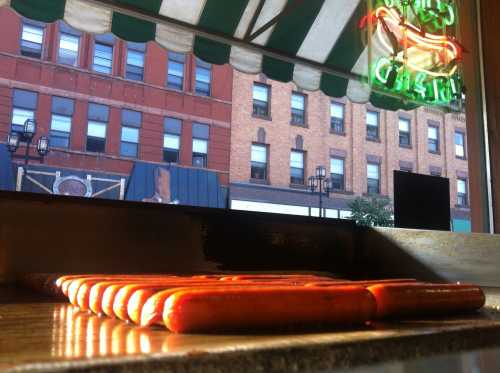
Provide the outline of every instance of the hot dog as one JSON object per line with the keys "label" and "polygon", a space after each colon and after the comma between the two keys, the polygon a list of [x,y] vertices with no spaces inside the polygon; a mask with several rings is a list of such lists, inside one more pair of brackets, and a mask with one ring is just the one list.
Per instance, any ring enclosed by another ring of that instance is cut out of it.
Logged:
{"label": "hot dog", "polygon": [[381,284],[368,287],[368,291],[374,295],[377,305],[377,310],[376,315],[379,319],[383,318],[429,316],[447,314],[453,314],[476,310],[482,307],[485,302],[485,297],[483,292],[478,286],[470,285],[446,284],[424,284],[418,283],[410,284]]}
{"label": "hot dog", "polygon": [[166,327],[173,332],[180,333],[205,332],[264,329],[296,325],[300,326],[360,324],[372,319],[376,310],[375,300],[369,291],[362,287],[351,286],[331,288],[277,287],[247,287],[194,289],[178,291],[171,295],[165,302],[163,318]]}

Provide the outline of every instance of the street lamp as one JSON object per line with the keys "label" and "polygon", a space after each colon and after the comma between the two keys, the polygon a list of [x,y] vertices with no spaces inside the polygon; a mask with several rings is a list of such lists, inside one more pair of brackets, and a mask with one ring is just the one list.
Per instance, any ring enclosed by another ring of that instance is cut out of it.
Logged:
{"label": "street lamp", "polygon": [[310,191],[314,194],[318,189],[319,199],[319,217],[325,217],[326,214],[323,211],[322,203],[323,193],[328,198],[332,188],[331,180],[328,178],[326,178],[326,168],[320,165],[316,167],[315,175],[308,178],[308,184]]}
{"label": "street lamp", "polygon": [[[34,157],[30,156],[30,147],[33,143],[34,138],[36,134],[37,125],[35,119],[27,119],[24,124],[22,132],[13,131],[7,135],[7,148],[9,152],[13,154],[13,157],[23,157],[24,159],[24,163],[23,167],[25,176],[27,170],[27,166],[30,160],[38,160],[42,162],[44,157],[49,153],[49,139],[45,136],[41,136],[36,143],[36,149],[40,157]],[[25,143],[25,153],[23,156],[19,156],[15,154],[17,151],[21,143]]]}

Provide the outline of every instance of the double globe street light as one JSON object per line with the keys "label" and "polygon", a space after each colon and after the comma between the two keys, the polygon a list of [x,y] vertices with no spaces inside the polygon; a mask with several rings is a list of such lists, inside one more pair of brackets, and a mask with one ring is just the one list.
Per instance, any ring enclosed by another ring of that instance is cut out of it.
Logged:
{"label": "double globe street light", "polygon": [[316,167],[315,175],[308,178],[308,185],[310,190],[312,194],[318,193],[319,197],[319,217],[326,217],[326,211],[323,211],[323,203],[322,199],[324,194],[328,198],[330,193],[332,190],[332,184],[331,179],[326,177],[326,168],[320,165]]}
{"label": "double globe street light", "polygon": [[[13,157],[24,157],[23,175],[26,175],[28,162],[29,163],[29,159],[38,160],[43,163],[43,158],[49,153],[49,139],[45,136],[41,136],[36,143],[36,149],[39,157],[30,156],[30,148],[34,141],[37,127],[35,119],[27,119],[24,123],[22,132],[18,131],[11,131],[7,138],[7,148],[9,152],[13,154]],[[25,152],[24,156],[19,156],[15,155],[19,147],[23,142],[25,145]]]}

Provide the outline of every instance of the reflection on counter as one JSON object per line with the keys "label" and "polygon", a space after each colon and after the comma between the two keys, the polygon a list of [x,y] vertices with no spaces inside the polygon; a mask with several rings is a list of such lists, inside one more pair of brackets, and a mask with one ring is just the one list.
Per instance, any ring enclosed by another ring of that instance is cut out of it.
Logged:
{"label": "reflection on counter", "polygon": [[53,320],[51,353],[52,357],[61,358],[88,358],[157,352],[169,352],[168,338],[170,335],[163,330],[147,328],[140,328],[131,324],[127,324],[119,320],[102,317],[80,311],[72,305],[61,304],[55,306],[53,312]]}

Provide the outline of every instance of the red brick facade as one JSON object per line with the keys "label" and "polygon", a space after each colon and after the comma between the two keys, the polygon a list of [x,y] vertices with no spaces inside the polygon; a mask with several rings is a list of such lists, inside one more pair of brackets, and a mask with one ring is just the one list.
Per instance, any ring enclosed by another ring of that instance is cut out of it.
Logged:
{"label": "red brick facade", "polygon": [[[336,209],[346,209],[347,201],[367,193],[367,159],[380,160],[380,194],[393,198],[393,171],[410,166],[415,173],[430,174],[431,167],[441,168],[441,175],[450,179],[452,215],[462,218],[468,218],[468,209],[456,208],[456,185],[457,174],[463,177],[468,173],[467,160],[456,158],[455,153],[455,130],[465,130],[465,115],[445,114],[436,109],[424,108],[409,112],[394,112],[379,110],[368,105],[355,104],[346,99],[332,99],[320,92],[303,92],[306,96],[306,113],[305,126],[291,125],[291,94],[297,89],[293,83],[286,84],[272,81],[260,75],[253,76],[234,72],[234,79],[230,182],[240,193],[232,193],[234,199],[246,199],[257,202],[291,204],[294,198],[282,197],[284,192],[296,192],[302,195],[303,205],[307,205],[310,198],[305,191],[290,186],[290,151],[296,147],[296,139],[299,134],[302,138],[305,155],[305,180],[314,173],[316,166],[323,165],[330,173],[330,155],[344,157],[345,191],[331,194],[327,206]],[[268,146],[268,178],[265,186],[256,185],[250,177],[251,145],[256,142],[259,129],[265,130],[265,142]],[[252,91],[254,82],[267,84],[269,88],[269,118],[260,118],[253,115],[253,102]],[[330,129],[330,105],[332,101],[344,104],[344,134],[335,134]],[[366,110],[376,111],[379,115],[379,140],[368,140],[366,130]],[[399,146],[398,118],[408,118],[411,123],[410,137],[412,142],[409,148]],[[427,129],[429,124],[439,126],[439,152],[435,154],[428,152],[428,134]],[[252,187],[267,191],[274,189],[277,193],[250,192]],[[313,206],[317,206],[317,199],[313,199]]]}
{"label": "red brick facade", "polygon": [[[183,91],[166,88],[168,52],[155,43],[147,43],[144,62],[144,80],[140,82],[125,79],[127,43],[116,39],[113,50],[112,74],[108,75],[92,71],[94,36],[85,33],[81,35],[76,68],[57,63],[59,40],[59,23],[45,25],[43,40],[42,59],[20,56],[20,44],[22,28],[22,19],[8,8],[0,8],[0,29],[3,35],[0,41],[0,142],[4,142],[10,129],[12,110],[12,93],[15,88],[38,92],[38,101],[35,118],[38,125],[37,136],[48,134],[51,120],[51,97],[58,96],[75,99],[75,109],[72,120],[69,149],[52,148],[45,162],[50,166],[115,173],[128,175],[135,160],[151,162],[163,162],[163,119],[168,116],[181,119],[182,123],[179,165],[190,167],[192,163],[192,122],[209,124],[208,161],[207,168],[218,172],[220,181],[224,184],[228,183],[232,87],[232,69],[228,66],[212,66],[211,77],[210,98],[195,94],[195,58],[189,54],[185,61]],[[107,129],[105,153],[90,153],[85,150],[85,142],[87,134],[87,115],[89,102],[103,104],[111,108]],[[120,156],[121,124],[120,117],[122,108],[142,112],[142,117],[137,160]]]}

